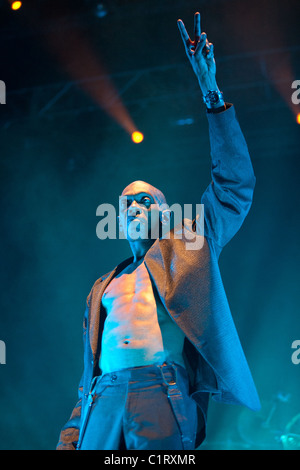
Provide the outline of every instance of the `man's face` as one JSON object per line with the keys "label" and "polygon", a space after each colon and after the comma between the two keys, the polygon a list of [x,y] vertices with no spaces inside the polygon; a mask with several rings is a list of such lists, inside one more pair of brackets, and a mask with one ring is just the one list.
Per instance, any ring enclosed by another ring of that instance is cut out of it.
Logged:
{"label": "man's face", "polygon": [[143,239],[159,238],[159,205],[165,198],[161,192],[147,183],[138,181],[133,183],[132,183],[124,189],[119,200],[119,209],[120,225],[127,239],[131,241]]}

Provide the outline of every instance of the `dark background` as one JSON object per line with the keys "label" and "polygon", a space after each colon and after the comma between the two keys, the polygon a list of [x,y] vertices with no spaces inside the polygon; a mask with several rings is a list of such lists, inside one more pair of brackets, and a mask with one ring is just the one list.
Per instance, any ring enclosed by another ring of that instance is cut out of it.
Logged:
{"label": "dark background", "polygon": [[[292,104],[292,82],[300,77],[299,1],[177,0],[122,0],[24,1],[21,10],[12,12],[7,1],[0,1],[0,79],[6,83],[7,93],[6,104],[0,107],[1,235],[1,288],[0,339],[6,343],[6,365],[0,365],[0,449],[55,449],[61,426],[66,422],[77,399],[77,386],[82,370],[82,322],[85,300],[94,281],[130,254],[126,241],[98,239],[96,235],[96,209],[102,202],[116,205],[122,188],[133,180],[143,179],[160,188],[171,202],[196,204],[210,181],[210,155],[207,121],[199,87],[184,51],[176,22],[181,17],[192,34],[194,11],[201,11],[203,29],[215,46],[218,84],[228,102],[234,103],[251,154],[257,182],[252,208],[243,226],[221,255],[220,268],[232,312],[263,406],[261,412],[255,414],[240,407],[212,403],[209,413],[208,434],[204,449],[283,448],[279,437],[285,434],[288,423],[300,412],[299,393],[300,366],[292,363],[292,341],[300,339],[299,302],[299,130],[296,117],[300,107]],[[144,142],[136,146],[130,139],[129,130],[135,127],[145,134]],[[99,18],[99,3],[105,15]]]}

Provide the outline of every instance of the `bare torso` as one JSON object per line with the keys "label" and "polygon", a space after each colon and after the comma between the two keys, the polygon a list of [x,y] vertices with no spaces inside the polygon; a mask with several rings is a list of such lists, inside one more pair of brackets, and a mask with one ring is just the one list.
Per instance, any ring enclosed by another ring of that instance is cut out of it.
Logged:
{"label": "bare torso", "polygon": [[161,302],[158,296],[154,294],[150,277],[142,259],[140,262],[131,264],[116,277],[108,285],[102,298],[102,302],[107,312],[102,339],[100,363],[100,367],[103,373],[110,372],[130,367],[134,367],[164,362],[168,360],[184,365],[182,357],[184,334],[170,317]]}

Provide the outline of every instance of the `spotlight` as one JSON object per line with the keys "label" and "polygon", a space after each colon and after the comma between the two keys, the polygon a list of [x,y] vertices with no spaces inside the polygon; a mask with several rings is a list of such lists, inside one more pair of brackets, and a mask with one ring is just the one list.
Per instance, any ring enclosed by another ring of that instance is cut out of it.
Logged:
{"label": "spotlight", "polygon": [[296,117],[296,120],[299,125],[300,123],[300,113],[298,113]]}
{"label": "spotlight", "polygon": [[138,144],[142,142],[144,138],[144,136],[141,132],[135,131],[134,131],[131,136],[133,142]]}
{"label": "spotlight", "polygon": [[15,11],[20,9],[22,5],[22,2],[20,1],[11,1],[11,9]]}

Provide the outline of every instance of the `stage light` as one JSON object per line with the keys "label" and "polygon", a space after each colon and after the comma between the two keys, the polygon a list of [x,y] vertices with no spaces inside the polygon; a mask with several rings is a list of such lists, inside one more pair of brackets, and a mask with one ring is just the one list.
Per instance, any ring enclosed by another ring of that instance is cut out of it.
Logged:
{"label": "stage light", "polygon": [[296,117],[296,120],[299,125],[300,123],[300,113],[298,113]]}
{"label": "stage light", "polygon": [[[130,138],[137,128],[124,103],[110,76],[109,72],[103,64],[99,55],[99,51],[95,51],[92,45],[87,37],[80,28],[75,27],[70,36],[68,28],[50,29],[48,34],[44,36],[51,51],[54,54],[64,70],[79,87],[100,107],[127,132]],[[67,8],[63,7],[64,15],[72,14],[72,12]],[[76,60],[74,60],[74,51],[76,51]],[[45,12],[47,15],[47,8]]]}
{"label": "stage light", "polygon": [[17,11],[15,10],[19,10],[21,8],[22,4],[22,2],[20,1],[12,1],[11,5],[11,9]]}
{"label": "stage light", "polygon": [[141,143],[143,141],[144,137],[144,136],[141,132],[135,131],[134,131],[131,136],[133,142],[136,143]]}

